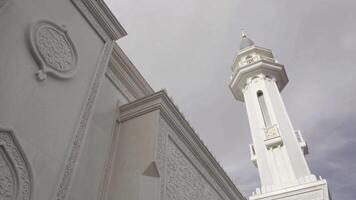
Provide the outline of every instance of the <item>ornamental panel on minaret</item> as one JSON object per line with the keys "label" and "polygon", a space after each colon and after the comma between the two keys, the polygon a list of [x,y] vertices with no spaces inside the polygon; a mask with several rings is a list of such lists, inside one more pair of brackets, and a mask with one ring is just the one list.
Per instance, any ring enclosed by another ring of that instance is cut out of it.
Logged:
{"label": "ornamental panel on minaret", "polygon": [[284,66],[276,61],[271,50],[256,46],[254,42],[243,33],[242,34],[240,49],[232,66],[232,75],[230,84],[230,88],[234,96],[238,101],[245,102],[249,121],[252,138],[252,144],[250,144],[251,159],[257,168],[260,176],[261,186],[257,188],[255,193],[250,198],[251,200],[274,199],[297,199],[320,200],[328,200],[330,199],[326,180],[318,179],[311,172],[304,156],[308,153],[308,149],[300,131],[295,130],[290,120],[282,98],[280,93],[288,82],[288,78]]}

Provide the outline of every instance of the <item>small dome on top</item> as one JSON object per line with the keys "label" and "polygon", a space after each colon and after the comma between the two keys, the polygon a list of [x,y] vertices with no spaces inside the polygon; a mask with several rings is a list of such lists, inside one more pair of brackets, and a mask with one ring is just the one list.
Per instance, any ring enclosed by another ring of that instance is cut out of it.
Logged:
{"label": "small dome on top", "polygon": [[240,50],[241,50],[254,45],[255,43],[250,39],[242,32],[241,31],[241,36],[242,36],[240,44]]}

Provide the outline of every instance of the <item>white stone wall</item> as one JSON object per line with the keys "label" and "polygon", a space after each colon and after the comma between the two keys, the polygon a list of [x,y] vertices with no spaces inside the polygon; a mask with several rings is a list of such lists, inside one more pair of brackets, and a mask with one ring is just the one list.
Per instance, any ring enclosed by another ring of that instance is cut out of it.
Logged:
{"label": "white stone wall", "polygon": [[[16,196],[22,199],[67,199],[68,197],[76,199],[98,199],[100,175],[97,171],[102,171],[108,148],[107,142],[111,133],[108,129],[112,128],[114,109],[104,114],[109,120],[100,119],[100,114],[109,109],[112,104],[99,100],[96,110],[94,110],[99,92],[113,47],[113,41],[126,34],[101,1],[66,0],[62,1],[48,0],[1,0],[0,5],[0,70],[0,124],[5,133],[13,137],[16,154],[7,154],[1,157],[11,161],[2,163],[22,163],[21,171],[18,165],[6,165],[0,172],[5,172],[9,170],[20,175],[19,177],[14,176],[12,188],[21,188],[12,191],[12,196],[5,197],[12,200]],[[102,97],[107,92],[114,94],[119,94],[114,91],[102,90]],[[95,111],[94,119],[90,129],[91,116]],[[93,162],[94,154],[98,155],[97,162]],[[21,173],[26,173],[27,178],[23,180]],[[100,137],[96,132],[104,132]],[[88,189],[88,194],[82,191]],[[22,197],[25,193],[30,195]],[[1,187],[4,183],[0,181]],[[5,143],[0,144],[5,147]]]}
{"label": "white stone wall", "polygon": [[115,157],[113,162],[112,177],[110,183],[110,188],[107,194],[108,199],[125,200],[179,200],[183,199],[200,200],[229,200],[244,199],[244,198],[197,136],[187,122],[164,92],[161,91],[127,104],[120,107],[118,144]]}
{"label": "white stone wall", "polygon": [[[90,112],[91,107],[86,107],[94,78],[103,58],[105,49],[104,42],[71,1],[58,1],[38,0],[34,1],[8,0],[0,9],[0,64],[0,123],[5,127],[13,128],[15,135],[22,147],[29,162],[32,174],[32,199],[52,199],[66,191],[61,191],[57,188],[61,178],[64,178],[64,169],[67,164],[73,165],[67,173],[74,167],[75,163],[67,159],[69,152],[75,147],[70,143],[77,133],[83,110],[87,108]],[[49,74],[46,80],[39,80],[36,74],[45,63],[46,67],[64,75],[65,67],[61,73],[60,67],[68,63],[68,68],[78,68],[71,78],[60,78]],[[42,35],[31,42],[30,37],[31,28],[41,20],[45,20],[46,28],[40,30]],[[34,50],[36,45],[44,61],[40,61]],[[61,29],[66,30],[67,36],[63,36]],[[62,183],[66,185],[67,179]],[[75,48],[76,54],[72,53]]]}
{"label": "white stone wall", "polygon": [[172,139],[169,139],[167,146],[167,173],[165,181],[166,181],[166,198],[164,199],[171,200],[185,199],[196,200],[222,200],[221,196],[219,195],[202,174],[198,168],[194,165],[186,155],[187,154],[192,154],[189,152],[183,152]]}
{"label": "white stone wall", "polygon": [[[160,106],[166,106],[166,110],[158,109],[146,111],[155,101],[144,102],[136,105],[134,101],[145,101],[155,96],[149,85],[114,41],[126,34],[102,0],[0,0],[0,166],[0,187],[5,188],[4,193],[0,193],[0,199],[13,200],[18,199],[29,200],[104,199],[121,200],[193,199],[200,200],[214,199],[235,200],[244,198],[164,93],[160,93]],[[128,114],[141,111],[145,113],[128,119]],[[125,111],[123,105],[129,103],[135,106]]]}

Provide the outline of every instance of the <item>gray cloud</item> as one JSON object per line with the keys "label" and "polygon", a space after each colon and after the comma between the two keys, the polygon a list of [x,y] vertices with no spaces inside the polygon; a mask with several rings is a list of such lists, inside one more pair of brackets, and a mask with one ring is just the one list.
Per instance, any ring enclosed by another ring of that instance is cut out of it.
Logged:
{"label": "gray cloud", "polygon": [[166,88],[187,118],[241,190],[248,196],[259,184],[257,171],[249,159],[248,145],[251,141],[248,123],[244,104],[236,101],[228,88],[229,78],[231,74],[230,67],[238,49],[240,37],[240,29],[244,28],[257,45],[272,49],[277,59],[285,65],[290,81],[282,94],[292,121],[296,129],[300,129],[310,148],[310,154],[307,158],[313,172],[326,178],[329,182],[334,199],[352,200],[356,194],[355,155],[356,151],[355,142],[356,84],[354,63],[356,51],[356,2],[351,0],[334,1],[330,0],[307,0],[293,1],[275,0],[265,1],[243,0],[170,0],[107,0],[107,2],[127,31],[129,35],[118,42],[137,67],[156,90]]}

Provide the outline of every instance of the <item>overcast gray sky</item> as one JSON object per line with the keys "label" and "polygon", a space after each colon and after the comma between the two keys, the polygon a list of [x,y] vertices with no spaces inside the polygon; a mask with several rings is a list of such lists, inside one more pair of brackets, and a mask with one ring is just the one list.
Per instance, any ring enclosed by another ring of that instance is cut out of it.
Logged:
{"label": "overcast gray sky", "polygon": [[169,94],[212,152],[220,162],[241,191],[247,196],[259,185],[257,170],[250,161],[248,144],[251,140],[245,105],[235,100],[228,87],[231,73],[230,67],[239,47],[240,29],[244,28],[248,36],[254,40],[257,45],[271,49],[279,62],[285,65],[290,81],[282,93],[287,108],[294,127],[300,129],[309,146],[310,153],[307,157],[312,173],[327,178],[334,200],[354,200],[356,196],[356,76],[356,0],[300,0],[296,1],[276,0],[114,0],[105,0],[129,34],[120,40],[119,44],[155,90],[167,88]]}

